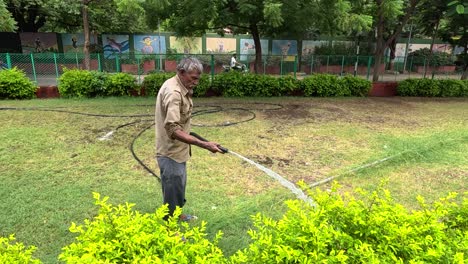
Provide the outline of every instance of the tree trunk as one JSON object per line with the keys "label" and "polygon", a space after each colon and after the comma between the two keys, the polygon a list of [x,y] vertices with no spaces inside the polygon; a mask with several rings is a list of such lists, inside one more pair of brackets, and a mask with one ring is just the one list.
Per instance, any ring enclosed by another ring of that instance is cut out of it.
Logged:
{"label": "tree trunk", "polygon": [[461,80],[465,80],[468,79],[468,63],[465,63],[464,68],[463,75],[462,73]]}
{"label": "tree trunk", "polygon": [[260,36],[258,28],[256,24],[252,24],[254,25],[250,25],[250,27],[252,35],[254,41],[255,49],[255,55],[254,72],[257,73],[258,73],[261,67],[262,59],[262,49],[261,45]]}
{"label": "tree trunk", "polygon": [[397,42],[397,38],[393,38],[395,39],[390,43],[389,47],[390,51],[390,55],[388,69],[390,71],[394,71],[394,61],[396,56],[395,55],[396,46]]}
{"label": "tree trunk", "polygon": [[382,5],[382,0],[378,0],[377,2],[379,13],[378,17],[377,32],[377,40],[375,53],[374,58],[373,82],[377,82],[378,81],[380,72],[379,73],[379,68],[385,47],[384,38],[383,40],[384,22],[384,17],[381,5]]}
{"label": "tree trunk", "polygon": [[82,14],[83,18],[83,24],[84,38],[85,38],[83,50],[84,58],[84,69],[89,70],[90,68],[90,52],[89,54],[90,38],[89,22],[88,15],[88,0],[83,0]]}
{"label": "tree trunk", "polygon": [[384,28],[383,4],[383,0],[376,0],[377,6],[378,17],[377,32],[377,41],[375,57],[375,62],[373,76],[373,82],[378,81],[379,75],[379,67],[385,48],[389,46],[392,41],[399,36],[401,32],[404,25],[406,24],[413,13],[417,4],[422,0],[410,0],[408,9],[406,11],[405,16],[401,19],[401,23],[398,26],[393,34],[384,42],[383,36]]}
{"label": "tree trunk", "polygon": [[439,23],[439,22],[437,22],[434,30],[433,31],[430,47],[430,51],[428,59],[428,63],[424,70],[423,78],[426,78],[427,70],[432,65],[430,65],[433,55],[433,49],[437,32],[438,31]]}
{"label": "tree trunk", "polygon": [[301,68],[302,64],[302,48],[303,50],[302,43],[302,39],[300,38],[298,39],[297,40],[297,64],[298,62],[296,71],[298,72],[302,72]]}

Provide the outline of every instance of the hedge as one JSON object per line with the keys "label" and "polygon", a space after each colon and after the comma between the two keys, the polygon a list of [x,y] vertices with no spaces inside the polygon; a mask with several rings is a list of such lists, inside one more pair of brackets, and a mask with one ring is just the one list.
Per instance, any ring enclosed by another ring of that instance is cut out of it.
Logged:
{"label": "hedge", "polygon": [[435,79],[407,79],[402,81],[398,83],[397,91],[398,95],[403,96],[412,96],[435,97],[468,97],[468,80],[457,80],[445,79],[441,80]]}
{"label": "hedge", "polygon": [[29,79],[21,69],[14,68],[10,69],[6,69],[0,70],[0,99],[30,99],[34,97],[36,92],[37,88]]}
{"label": "hedge", "polygon": [[[314,208],[300,200],[290,200],[286,202],[288,209],[280,219],[273,219],[261,213],[252,216],[254,225],[248,232],[252,240],[249,245],[230,256],[225,256],[217,244],[222,236],[221,231],[211,241],[207,238],[205,222],[189,224],[177,220],[181,212],[179,207],[167,222],[162,219],[168,212],[167,206],[162,206],[153,213],[142,214],[134,210],[132,204],[113,206],[107,202],[108,197],[101,198],[99,194],[93,193],[100,212],[92,219],[86,219],[82,225],[71,224],[70,231],[77,234],[75,241],[62,249],[59,260],[68,263],[256,263],[450,263],[461,264],[468,260],[468,197],[466,192],[461,202],[455,202],[457,193],[451,193],[431,204],[427,204],[422,197],[418,197],[420,208],[411,211],[396,202],[387,190],[379,188],[371,193],[358,189],[353,196],[344,192],[335,183],[329,191],[306,190],[318,206]],[[13,259],[30,258],[34,248],[26,249],[22,246],[13,246],[0,240],[0,260],[6,256]],[[20,263],[41,263],[36,261]]]}

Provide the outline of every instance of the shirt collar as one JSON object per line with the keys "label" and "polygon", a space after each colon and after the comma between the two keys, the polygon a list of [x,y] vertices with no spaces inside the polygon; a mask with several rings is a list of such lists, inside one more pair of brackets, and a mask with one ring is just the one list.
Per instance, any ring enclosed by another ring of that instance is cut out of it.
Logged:
{"label": "shirt collar", "polygon": [[181,89],[181,91],[185,97],[189,92],[189,90],[185,87],[180,79],[178,74],[176,74],[176,79]]}

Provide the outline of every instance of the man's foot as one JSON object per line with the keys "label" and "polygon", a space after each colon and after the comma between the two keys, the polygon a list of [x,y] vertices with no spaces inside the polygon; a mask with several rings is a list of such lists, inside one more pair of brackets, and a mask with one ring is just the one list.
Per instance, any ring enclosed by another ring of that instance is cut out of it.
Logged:
{"label": "man's foot", "polygon": [[194,215],[184,214],[183,214],[179,216],[179,220],[181,221],[188,222],[193,221],[198,219],[198,217]]}

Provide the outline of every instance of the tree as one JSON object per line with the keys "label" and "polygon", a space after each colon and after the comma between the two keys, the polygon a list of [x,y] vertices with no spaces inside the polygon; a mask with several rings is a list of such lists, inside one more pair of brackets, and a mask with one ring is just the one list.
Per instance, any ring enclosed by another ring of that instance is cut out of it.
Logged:
{"label": "tree", "polygon": [[[458,57],[458,62],[462,68],[462,74],[461,79],[463,80],[468,78],[468,13],[462,12],[455,12],[455,10],[451,10],[451,12],[449,11],[445,25],[441,29],[441,35],[443,40],[448,42],[455,47],[456,46],[462,47],[463,51]],[[464,11],[468,11],[468,9],[464,9]]]}
{"label": "tree", "polygon": [[[298,41],[298,57],[302,58],[302,40],[307,39],[314,39],[319,35],[336,36],[351,31],[365,31],[370,29],[372,24],[372,17],[363,13],[355,12],[356,10],[350,2],[343,0],[327,0],[315,1],[309,0],[305,1],[301,0],[292,0],[288,1],[284,1],[282,8],[282,16],[284,20],[280,27],[273,28],[269,28],[265,31],[265,35],[273,37],[284,36],[291,37]],[[301,64],[301,59],[298,63]]]}
{"label": "tree", "polygon": [[17,27],[17,23],[16,22],[13,18],[10,12],[7,10],[5,2],[2,0],[0,0],[0,21],[2,21],[2,23],[0,23],[0,32],[12,32],[16,31]]}
{"label": "tree", "polygon": [[7,9],[10,11],[14,19],[17,23],[19,32],[38,32],[41,27],[45,24],[48,15],[49,5],[49,0],[6,0]]}
{"label": "tree", "polygon": [[[406,24],[413,14],[416,7],[420,0],[409,0],[405,2],[402,0],[376,0],[375,3],[376,16],[374,18],[374,22],[377,36],[375,53],[374,58],[373,82],[378,81],[379,75],[379,67],[385,50],[400,34],[404,25]],[[395,19],[397,17],[399,22],[393,32],[385,38],[385,33],[390,31],[386,22],[386,21]]]}
{"label": "tree", "polygon": [[[418,24],[424,34],[431,37],[430,54],[428,60],[430,62],[432,57],[435,40],[438,35],[440,25],[443,19],[446,15],[448,8],[448,0],[423,0],[421,3],[421,8],[417,15]],[[427,71],[427,67],[426,66],[424,73],[425,78]]]}
{"label": "tree", "polygon": [[[255,71],[260,68],[260,64],[262,60],[262,48],[260,42],[260,36],[288,36],[300,40],[311,33],[320,31],[325,33],[338,32],[351,25],[360,25],[364,23],[354,23],[350,21],[361,22],[367,19],[357,16],[350,16],[346,13],[350,8],[350,3],[345,0],[321,0],[317,1],[307,0],[303,1],[293,0],[219,0],[212,1],[208,0],[193,1],[187,0],[178,1],[174,0],[168,0],[157,3],[153,0],[147,0],[148,5],[152,6],[158,19],[169,18],[169,27],[181,36],[194,36],[203,34],[208,30],[214,30],[223,36],[225,28],[229,28],[234,34],[250,33],[254,41],[256,55],[255,64]],[[371,24],[369,20],[363,24]]]}

